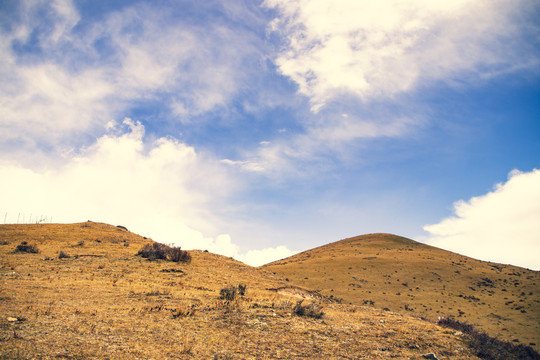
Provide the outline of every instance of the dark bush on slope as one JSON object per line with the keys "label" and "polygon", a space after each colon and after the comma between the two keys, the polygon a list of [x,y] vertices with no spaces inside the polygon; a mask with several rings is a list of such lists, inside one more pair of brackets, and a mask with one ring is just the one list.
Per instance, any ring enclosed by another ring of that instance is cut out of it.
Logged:
{"label": "dark bush on slope", "polygon": [[155,242],[151,244],[147,244],[141,249],[140,249],[137,255],[150,260],[157,260],[161,259],[176,262],[182,262],[189,263],[191,260],[191,255],[187,251],[183,251],[180,247],[173,247]]}

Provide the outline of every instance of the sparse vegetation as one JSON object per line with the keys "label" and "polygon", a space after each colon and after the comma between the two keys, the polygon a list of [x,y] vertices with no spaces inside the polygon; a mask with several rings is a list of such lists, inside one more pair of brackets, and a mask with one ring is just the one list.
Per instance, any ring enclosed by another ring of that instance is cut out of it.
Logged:
{"label": "sparse vegetation", "polygon": [[25,241],[22,242],[16,247],[15,252],[22,253],[39,253],[39,249],[34,245],[30,245]]}
{"label": "sparse vegetation", "polygon": [[507,341],[503,341],[492,337],[481,331],[476,330],[472,325],[450,318],[442,318],[438,320],[438,324],[456,330],[468,335],[468,343],[470,347],[478,357],[482,359],[499,360],[510,360],[514,359],[518,360],[536,360],[540,359],[540,354],[530,347],[522,344],[517,345]]}
{"label": "sparse vegetation", "polygon": [[[331,243],[264,266],[263,268],[288,280],[293,284],[311,289],[320,289],[321,296],[342,298],[343,302],[361,306],[372,305],[368,300],[374,301],[374,308],[387,309],[393,312],[433,319],[445,315],[453,315],[463,321],[467,321],[488,334],[510,342],[517,338],[523,344],[531,346],[540,352],[540,303],[537,293],[533,296],[527,295],[540,284],[540,272],[523,269],[510,265],[498,266],[503,271],[499,272],[492,264],[470,258],[388,234],[368,234]],[[505,301],[515,301],[514,305],[505,305]],[[494,318],[492,313],[498,314],[501,318]]]}
{"label": "sparse vegetation", "polygon": [[240,296],[244,296],[245,295],[247,286],[244,284],[239,284],[238,287],[238,292]]}
{"label": "sparse vegetation", "polygon": [[151,243],[152,244],[147,244],[140,249],[137,255],[150,260],[166,260],[176,262],[180,262],[189,263],[191,260],[191,256],[187,251],[183,251],[180,247],[173,247],[155,242]]}
{"label": "sparse vegetation", "polygon": [[[0,225],[0,241],[8,241],[11,246],[0,246],[0,359],[102,359],[109,358],[138,359],[241,359],[256,358],[307,359],[379,359],[383,358],[418,359],[434,350],[439,358],[459,360],[478,359],[466,345],[467,336],[452,335],[456,330],[449,330],[408,313],[402,314],[392,305],[390,311],[381,310],[387,304],[376,293],[377,279],[370,276],[371,265],[379,260],[347,265],[352,276],[365,278],[368,283],[352,279],[346,281],[332,273],[334,294],[341,296],[339,282],[344,286],[353,281],[364,286],[357,303],[350,305],[348,300],[338,304],[329,293],[318,292],[289,275],[289,282],[277,274],[244,265],[231,258],[196,250],[188,252],[194,259],[189,266],[163,261],[143,261],[134,253],[152,241],[107,224],[88,222],[83,228],[81,224]],[[418,309],[421,303],[411,298],[400,282],[407,281],[412,288],[427,277],[414,279],[383,268],[379,273],[392,275],[392,284],[404,294],[400,297]],[[537,312],[528,305],[530,298],[514,296],[511,289],[500,303],[506,308],[525,306],[526,316],[535,319]],[[38,246],[42,256],[13,254],[14,247],[24,240]],[[469,293],[450,288],[443,291],[454,295],[446,298],[454,309],[463,308],[468,315],[472,311],[453,301],[470,302],[455,295]],[[218,298],[221,289],[230,284],[236,289],[234,301],[228,302]],[[59,251],[69,252],[74,261],[57,261]],[[317,280],[316,274],[307,269],[296,273],[300,276]],[[362,305],[362,299],[373,299],[375,306]],[[534,287],[516,289],[517,293],[534,291]],[[339,264],[341,256],[337,253],[331,264]],[[436,270],[444,278],[446,274],[442,265]],[[510,321],[488,317],[507,326]],[[482,293],[478,292],[480,303],[488,300]],[[469,285],[487,275],[479,274]],[[496,284],[501,284],[499,277],[491,277]],[[84,241],[85,246],[75,247],[78,241]],[[317,319],[324,307],[324,317]],[[384,259],[384,253],[380,251],[379,259]],[[320,267],[321,274],[329,270]],[[510,310],[521,317],[520,311]],[[514,304],[503,305],[506,300]],[[395,296],[393,291],[385,296]],[[294,307],[302,316],[293,312]]]}
{"label": "sparse vegetation", "polygon": [[220,291],[220,299],[228,301],[232,301],[235,299],[236,295],[237,288],[233,286],[228,286],[230,287],[222,288]]}
{"label": "sparse vegetation", "polygon": [[313,302],[307,305],[302,305],[302,304],[304,300],[303,299],[299,301],[298,301],[294,307],[292,311],[295,315],[319,319],[323,317],[324,313],[321,307],[315,303]]}
{"label": "sparse vegetation", "polygon": [[184,306],[174,309],[171,310],[172,316],[174,319],[184,317],[192,316],[194,315],[196,310],[194,306],[189,307]]}
{"label": "sparse vegetation", "polygon": [[241,284],[236,287],[231,285],[227,287],[220,290],[220,299],[228,301],[233,301],[236,297],[237,294],[241,296],[244,296],[246,292],[247,285],[243,284]]}

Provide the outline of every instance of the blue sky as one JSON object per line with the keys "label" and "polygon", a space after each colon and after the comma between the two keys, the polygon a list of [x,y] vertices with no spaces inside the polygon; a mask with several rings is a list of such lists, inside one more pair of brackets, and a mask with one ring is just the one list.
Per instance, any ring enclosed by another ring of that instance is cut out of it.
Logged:
{"label": "blue sky", "polygon": [[322,0],[210,1],[4,1],[0,5],[0,208],[6,224],[20,221],[21,217],[58,222],[94,221],[121,224],[156,241],[209,250],[256,265],[343,238],[373,232],[394,233],[480,259],[540,269],[540,193],[540,5],[534,1],[380,1],[342,0],[330,3]]}

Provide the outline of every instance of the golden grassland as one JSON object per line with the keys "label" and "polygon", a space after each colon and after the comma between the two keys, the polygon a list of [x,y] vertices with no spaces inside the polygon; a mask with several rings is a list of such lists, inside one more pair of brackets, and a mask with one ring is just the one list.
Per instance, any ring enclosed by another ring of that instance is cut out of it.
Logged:
{"label": "golden grassland", "polygon": [[370,305],[396,312],[412,314],[433,320],[439,317],[453,317],[457,320],[471,324],[492,336],[508,341],[529,345],[539,351],[540,345],[540,272],[517,267],[480,261],[419,243],[409,239],[389,234],[369,234],[332,243],[265,266],[264,268],[281,276],[300,286],[317,289],[324,295],[342,299],[345,304]]}
{"label": "golden grassland", "polygon": [[[340,304],[315,292],[298,287],[267,270],[248,266],[229,258],[201,251],[190,251],[191,263],[176,263],[160,260],[152,261],[136,256],[138,250],[152,241],[116,226],[90,222],[75,224],[0,225],[0,359],[7,359],[323,359],[379,359],[383,358],[422,359],[424,354],[434,352],[442,359],[475,359],[465,344],[465,336],[416,317],[371,306]],[[297,316],[291,310],[300,299],[321,305],[325,314],[321,319]],[[231,301],[220,299],[220,289],[246,284],[246,294]],[[39,249],[40,253],[15,253],[15,248],[23,241]],[[61,251],[70,257],[58,258]]]}

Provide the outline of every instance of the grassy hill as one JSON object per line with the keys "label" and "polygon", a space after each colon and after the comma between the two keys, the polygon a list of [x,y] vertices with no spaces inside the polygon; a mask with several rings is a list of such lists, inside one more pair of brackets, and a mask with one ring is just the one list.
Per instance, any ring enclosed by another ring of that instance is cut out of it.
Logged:
{"label": "grassy hill", "polygon": [[286,259],[264,266],[264,268],[277,274],[300,286],[319,290],[321,294],[340,299],[346,304],[367,305],[405,314],[411,314],[434,320],[440,317],[452,317],[461,322],[467,322],[495,337],[532,346],[538,350],[540,343],[540,272],[517,267],[480,261],[419,243],[409,239],[389,234],[369,234],[339,241],[301,253]]}
{"label": "grassy hill", "polygon": [[147,245],[153,244],[153,240],[131,233],[126,228],[91,222],[75,224],[0,225],[0,359],[231,359],[379,359],[383,358],[424,359],[426,354],[434,353],[441,359],[476,359],[477,350],[469,349],[470,335],[412,316],[372,306],[341,304],[314,291],[300,287],[265,269],[250,267],[232,259],[202,251],[188,251],[191,262],[175,262],[164,260],[150,260],[137,255]]}

